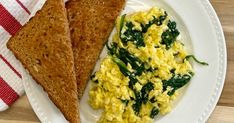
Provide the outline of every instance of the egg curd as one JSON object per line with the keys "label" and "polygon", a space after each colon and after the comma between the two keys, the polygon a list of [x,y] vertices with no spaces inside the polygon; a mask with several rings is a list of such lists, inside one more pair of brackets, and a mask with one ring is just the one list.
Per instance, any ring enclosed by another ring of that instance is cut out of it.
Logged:
{"label": "egg curd", "polygon": [[193,69],[191,65],[187,60],[188,56],[184,48],[184,44],[180,40],[180,33],[175,22],[170,19],[164,10],[154,7],[148,11],[142,12],[137,12],[130,15],[123,15],[117,18],[116,23],[116,31],[111,44],[107,46],[109,52],[107,56],[103,59],[99,70],[95,72],[95,74],[91,76],[92,82],[92,86],[89,92],[89,104],[94,109],[103,109],[102,115],[97,122],[102,123],[151,123],[158,114],[164,115],[171,111],[171,102],[175,99],[178,94],[177,90],[187,84],[193,75]]}

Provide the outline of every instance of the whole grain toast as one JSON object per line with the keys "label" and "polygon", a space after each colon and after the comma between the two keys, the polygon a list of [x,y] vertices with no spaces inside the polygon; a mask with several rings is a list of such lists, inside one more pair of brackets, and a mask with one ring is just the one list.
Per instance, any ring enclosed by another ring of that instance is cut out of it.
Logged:
{"label": "whole grain toast", "polygon": [[85,89],[87,81],[89,80],[89,76],[95,65],[95,63],[98,57],[114,26],[115,20],[120,13],[125,3],[125,0],[69,0],[66,5],[70,27],[71,36],[73,48],[74,57],[75,61],[75,69],[76,73],[77,83],[79,98],[80,99]]}
{"label": "whole grain toast", "polygon": [[74,60],[72,48],[69,31],[69,26],[66,13],[65,5],[63,0],[47,0],[43,7],[16,35],[11,38],[7,44],[8,47],[20,61],[21,61],[23,65],[29,72],[36,82],[41,85],[55,105],[59,108],[64,115],[66,119],[72,123],[79,123],[79,111],[77,93],[77,87],[74,66]]}

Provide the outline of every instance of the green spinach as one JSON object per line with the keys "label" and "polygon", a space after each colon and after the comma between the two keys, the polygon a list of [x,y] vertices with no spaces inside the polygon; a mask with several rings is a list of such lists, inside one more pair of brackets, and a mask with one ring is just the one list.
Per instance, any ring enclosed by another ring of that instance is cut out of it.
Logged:
{"label": "green spinach", "polygon": [[166,45],[166,46],[168,50],[175,41],[177,37],[180,33],[178,30],[177,28],[176,30],[177,25],[176,27],[176,22],[172,21],[169,20],[168,24],[167,25],[169,29],[168,29],[165,31],[163,33],[161,37],[162,38],[162,42],[161,43]]}
{"label": "green spinach", "polygon": [[114,55],[122,61],[127,65],[129,62],[130,64],[135,71],[135,72],[131,74],[134,74],[135,76],[140,75],[141,75],[144,70],[146,69],[144,63],[142,63],[140,59],[130,53],[125,49],[123,48],[119,48],[117,47],[117,43],[112,43],[111,46],[109,46],[106,44],[109,54],[113,56]]}
{"label": "green spinach", "polygon": [[144,65],[141,61],[140,59],[129,53],[126,49],[122,48],[119,49],[119,54],[118,56],[125,64],[130,63],[130,64],[135,71],[134,75],[135,73],[136,77],[137,75],[141,75],[142,73],[145,69]]}
{"label": "green spinach", "polygon": [[192,76],[193,75],[186,74],[184,75],[172,75],[174,76],[170,79],[166,81],[165,79],[163,82],[163,88],[164,92],[166,90],[168,86],[172,87],[172,90],[168,92],[169,97],[170,96],[173,95],[176,90],[182,87],[187,84],[190,80]]}
{"label": "green spinach", "polygon": [[154,89],[153,83],[151,82],[149,82],[143,86],[141,90],[141,98],[143,99],[141,99],[144,104],[146,104],[148,100],[148,96],[150,91]]}
{"label": "green spinach", "polygon": [[121,34],[120,38],[121,36],[121,42],[122,40],[123,44],[127,44],[128,41],[130,41],[134,43],[137,47],[140,47],[145,46],[143,38],[143,36],[142,32],[133,28],[134,26],[132,22],[127,22],[126,25],[127,28],[125,32],[124,31],[123,35],[121,30]]}
{"label": "green spinach", "polygon": [[156,26],[161,26],[162,25],[164,20],[165,20],[168,15],[167,16],[166,10],[164,14],[164,15],[159,16],[159,18],[157,18],[154,16],[153,15],[153,20],[149,21],[148,24],[143,25],[142,23],[141,25],[143,34],[144,33],[146,33],[147,32],[149,27],[150,27],[154,24],[158,25]]}
{"label": "green spinach", "polygon": [[210,65],[208,63],[200,61],[193,55],[189,55],[184,58],[187,60],[189,60],[191,58],[196,62],[202,65]]}
{"label": "green spinach", "polygon": [[109,52],[108,53],[112,55],[116,54],[117,50],[117,43],[113,42],[110,47],[107,42],[106,45],[106,46]]}
{"label": "green spinach", "polygon": [[124,25],[124,22],[126,15],[125,13],[123,16],[122,14],[120,21],[120,26],[119,37],[121,40],[122,29]]}
{"label": "green spinach", "polygon": [[127,67],[123,61],[122,61],[118,58],[114,56],[113,55],[113,60],[118,66],[120,70],[123,74],[125,76],[132,76],[131,72],[127,69]]}
{"label": "green spinach", "polygon": [[148,96],[150,91],[154,89],[153,83],[149,82],[143,86],[141,90],[142,91],[136,91],[135,89],[133,90],[135,95],[135,103],[132,105],[133,109],[134,110],[136,115],[138,115],[140,111],[142,104],[142,103],[146,104],[148,100]]}
{"label": "green spinach", "polygon": [[150,118],[152,118],[153,119],[157,114],[158,116],[159,111],[160,110],[155,107],[153,107],[150,114]]}
{"label": "green spinach", "polygon": [[151,103],[155,103],[156,101],[155,97],[152,97],[150,100]]}
{"label": "green spinach", "polygon": [[133,87],[138,80],[136,79],[134,74],[133,74],[128,70],[126,65],[125,64],[125,63],[115,56],[113,56],[113,60],[118,66],[123,75],[129,77],[130,81],[129,80],[129,85],[128,85],[130,89],[133,89]]}
{"label": "green spinach", "polygon": [[132,106],[133,110],[134,110],[136,115],[140,115],[139,114],[141,107],[142,104],[141,93],[136,91],[137,90],[134,90],[135,96],[135,102]]}

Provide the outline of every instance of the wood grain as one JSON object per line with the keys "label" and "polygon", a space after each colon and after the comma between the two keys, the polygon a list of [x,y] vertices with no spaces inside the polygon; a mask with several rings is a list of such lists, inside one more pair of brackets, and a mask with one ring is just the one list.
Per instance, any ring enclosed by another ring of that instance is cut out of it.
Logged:
{"label": "wood grain", "polygon": [[217,13],[220,19],[224,32],[226,40],[228,60],[227,63],[227,73],[225,82],[224,89],[222,93],[221,97],[218,103],[218,105],[234,107],[234,1],[232,0],[211,0],[211,2]]}
{"label": "wood grain", "polygon": [[[33,121],[39,121],[37,117],[32,109],[26,96],[27,95],[24,95],[7,110],[3,112],[0,112],[0,123],[5,123],[7,121],[13,121],[11,122],[18,121],[30,122]],[[1,120],[3,121],[5,122],[1,122]]]}
{"label": "wood grain", "polygon": [[[226,40],[228,57],[227,75],[226,77],[224,89],[222,93],[221,97],[214,111],[207,122],[208,123],[234,123],[234,0],[211,0],[211,2],[215,9],[221,21],[225,36]],[[11,108],[3,112],[0,112],[0,123],[39,123],[39,121],[37,117],[33,111],[30,105],[26,96],[22,96],[15,104],[13,104]]]}
{"label": "wood grain", "polygon": [[234,107],[221,106],[217,106],[213,113],[210,117],[210,119],[206,122],[209,123],[234,123]]}

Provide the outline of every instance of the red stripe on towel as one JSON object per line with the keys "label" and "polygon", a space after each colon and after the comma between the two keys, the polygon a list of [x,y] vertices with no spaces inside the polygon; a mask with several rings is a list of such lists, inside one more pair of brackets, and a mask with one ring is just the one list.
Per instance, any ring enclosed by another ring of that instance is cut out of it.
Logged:
{"label": "red stripe on towel", "polygon": [[0,25],[11,35],[15,35],[17,32],[22,26],[8,11],[1,3],[0,6],[0,16],[1,14],[0,21]]}
{"label": "red stripe on towel", "polygon": [[31,13],[30,12],[23,4],[20,0],[16,0],[17,3],[30,15]]}
{"label": "red stripe on towel", "polygon": [[4,102],[8,105],[10,105],[14,102],[19,98],[19,95],[5,82],[0,76],[0,97],[3,101]]}
{"label": "red stripe on towel", "polygon": [[14,72],[18,77],[22,79],[22,75],[8,62],[6,58],[4,58],[0,53],[0,59],[2,59],[3,63],[4,61],[6,65],[7,63],[8,67],[10,67],[11,70],[14,71]]}

